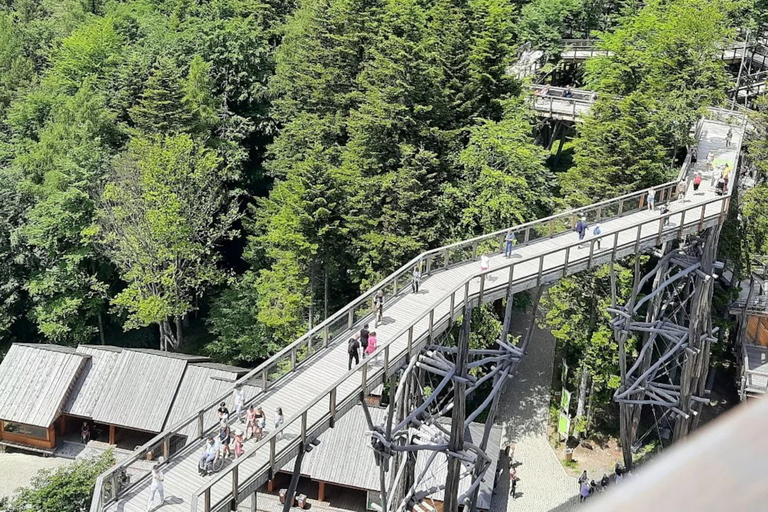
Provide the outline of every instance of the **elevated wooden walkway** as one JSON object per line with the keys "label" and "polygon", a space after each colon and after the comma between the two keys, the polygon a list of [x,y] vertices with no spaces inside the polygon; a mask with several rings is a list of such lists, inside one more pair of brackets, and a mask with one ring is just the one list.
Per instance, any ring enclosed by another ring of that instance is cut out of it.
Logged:
{"label": "elevated wooden walkway", "polygon": [[[260,442],[247,441],[243,458],[228,462],[220,473],[206,478],[198,476],[197,467],[203,439],[216,427],[205,423],[206,414],[218,405],[218,400],[158,436],[97,480],[91,512],[145,512],[148,498],[148,478],[133,479],[133,486],[115,496],[116,480],[121,470],[130,469],[132,473],[149,452],[166,454],[164,512],[227,510],[249,497],[273,472],[297,455],[301,441],[315,439],[355,405],[363,393],[379,385],[434,338],[449,328],[468,303],[484,303],[505,296],[509,291],[520,292],[605,263],[654,248],[661,243],[723,223],[728,209],[730,195],[718,196],[706,185],[681,201],[672,201],[677,182],[669,182],[655,188],[656,205],[669,204],[670,213],[664,214],[646,209],[646,190],[513,227],[519,244],[510,259],[499,254],[507,231],[500,231],[423,253],[239,381],[260,381],[263,391],[253,400],[268,414],[268,435]],[[373,324],[370,305],[374,294],[383,289],[387,301],[383,321],[375,328],[380,345],[377,359],[369,357],[351,371],[347,371],[346,340],[365,323]],[[743,125],[733,125],[733,145],[724,147],[728,125],[719,119],[706,119],[700,127],[699,156],[715,150],[736,169]],[[591,225],[600,222],[603,234],[579,240],[572,228],[578,218],[584,216]],[[171,451],[172,442],[194,424],[198,435],[176,454]],[[425,276],[419,294],[410,291],[410,275],[415,265],[421,265]],[[270,426],[273,413],[280,406],[287,421],[277,432]],[[490,269],[482,271],[477,260],[484,251],[490,253]],[[229,394],[220,398],[230,403]],[[234,423],[233,430],[244,426]]]}

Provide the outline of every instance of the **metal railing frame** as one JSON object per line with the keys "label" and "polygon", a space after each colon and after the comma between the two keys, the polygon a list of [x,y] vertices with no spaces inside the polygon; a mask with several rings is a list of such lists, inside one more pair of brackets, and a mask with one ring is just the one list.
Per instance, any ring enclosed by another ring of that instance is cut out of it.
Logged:
{"label": "metal railing frame", "polygon": [[[526,277],[525,281],[534,281],[536,287],[544,282],[546,273],[557,279],[568,274],[568,270],[590,268],[600,264],[596,259],[597,254],[615,259],[617,253],[630,249],[634,252],[651,242],[651,246],[655,246],[668,237],[678,238],[691,231],[701,231],[714,217],[720,225],[727,215],[730,199],[729,193],[628,227],[607,232],[592,238],[567,244],[547,253],[511,261],[494,268],[479,272],[457,285],[433,303],[432,307],[400,330],[370,356],[323,391],[314,402],[310,403],[262,440],[250,451],[198,489],[192,498],[191,511],[196,512],[202,497],[203,512],[219,511],[233,502],[239,503],[240,497],[249,493],[240,491],[241,487],[258,488],[266,479],[294,456],[302,440],[311,439],[330,426],[332,421],[354,405],[360,393],[376,386],[404,361],[417,354],[430,339],[428,330],[414,339],[414,329],[418,323],[435,314],[435,310],[449,301],[455,309],[433,320],[436,326],[446,321],[452,322],[456,310],[466,308],[465,297],[471,302],[481,303],[484,295],[490,295],[502,287],[508,290],[516,285],[514,278],[514,267],[536,260],[540,261],[538,274]],[[270,451],[270,464],[240,482],[238,468],[268,444]],[[338,403],[338,388],[357,374],[362,369],[360,388]],[[233,475],[229,488],[235,491],[216,503],[211,503],[213,487],[229,476]],[[487,276],[509,268],[510,278],[505,286],[485,287]],[[297,425],[300,435],[277,452],[276,442],[285,429]],[[310,410],[323,401],[329,402],[329,409],[320,419],[309,425],[307,416]],[[406,334],[409,342],[405,352],[391,359],[390,346]],[[544,268],[546,258],[564,252],[564,262],[549,269]],[[572,251],[589,243],[589,252],[575,261],[568,261]],[[616,245],[621,233],[633,231],[637,234],[633,240]],[[612,247],[594,251],[597,243],[611,238],[615,241]],[[371,370],[368,366],[384,353],[384,366]],[[719,212],[706,216],[706,208],[713,203],[721,203]],[[658,225],[658,232],[643,235],[643,226]],[[480,279],[479,292],[469,293],[470,284],[476,279]],[[680,225],[666,224],[672,216],[681,216]],[[686,212],[700,210],[700,215],[686,221]]]}

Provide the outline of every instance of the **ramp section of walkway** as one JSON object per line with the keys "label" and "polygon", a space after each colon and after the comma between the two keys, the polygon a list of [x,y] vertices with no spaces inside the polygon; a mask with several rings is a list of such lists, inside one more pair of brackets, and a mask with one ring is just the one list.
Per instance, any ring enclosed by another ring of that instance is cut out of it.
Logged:
{"label": "ramp section of walkway", "polygon": [[[507,231],[501,231],[430,251],[419,256],[239,381],[261,381],[262,391],[252,402],[262,406],[269,417],[281,406],[287,421],[277,429],[271,429],[263,440],[246,442],[246,454],[236,461],[228,461],[220,473],[206,478],[198,475],[197,466],[204,438],[214,429],[204,423],[207,412],[218,405],[219,399],[154,439],[98,479],[91,511],[144,512],[148,503],[148,478],[139,479],[129,488],[116,492],[119,472],[134,468],[151,453],[164,455],[166,503],[163,511],[230,510],[253,494],[274,472],[297,454],[304,442],[319,436],[360,399],[361,394],[380,384],[439,333],[447,329],[462,312],[465,304],[486,302],[556,280],[567,275],[655,247],[659,243],[715,226],[724,221],[730,198],[708,191],[686,202],[673,204],[666,215],[646,208],[647,193],[642,191],[511,228],[520,242],[512,258],[505,258],[499,253]],[[370,305],[373,295],[382,289],[387,301],[383,320],[375,327],[381,345],[378,361],[370,357],[349,372],[345,341],[365,322],[373,324]],[[580,241],[572,229],[577,218],[584,216],[591,223],[601,221],[603,234]],[[409,283],[411,270],[421,264],[426,277],[418,294],[411,293]],[[656,205],[669,202],[677,183],[671,182],[655,188]],[[186,447],[174,453],[170,449],[181,432],[187,432],[190,425],[197,425],[197,437],[186,439]],[[717,138],[723,130],[718,120],[701,135]],[[489,269],[481,271],[477,259],[484,252],[492,255]],[[734,127],[733,148],[740,146],[741,128]]]}

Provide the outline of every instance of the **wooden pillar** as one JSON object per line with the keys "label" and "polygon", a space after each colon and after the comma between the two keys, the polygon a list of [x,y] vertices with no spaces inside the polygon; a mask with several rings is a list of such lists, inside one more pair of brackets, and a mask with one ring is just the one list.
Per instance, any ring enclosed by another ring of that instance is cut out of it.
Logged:
{"label": "wooden pillar", "polygon": [[66,430],[66,416],[62,415],[59,419],[59,431],[62,435],[65,434]]}
{"label": "wooden pillar", "polygon": [[116,444],[115,441],[115,425],[110,425],[109,428],[109,444],[112,445]]}
{"label": "wooden pillar", "polygon": [[250,507],[250,512],[257,512],[257,496],[258,492],[254,491],[251,498]]}
{"label": "wooden pillar", "polygon": [[322,501],[321,502],[325,501],[325,482],[320,480],[319,484],[318,497],[318,501]]}
{"label": "wooden pillar", "polygon": [[[454,381],[454,407],[452,412],[451,433],[449,445],[449,451],[456,453],[462,452],[464,448],[464,426],[466,415],[466,383],[462,381]],[[459,483],[463,466],[460,460],[455,457],[448,457],[448,470],[444,495],[444,510],[450,512],[458,512]],[[462,330],[459,338],[456,365],[456,376],[465,377],[467,368],[472,308],[467,305],[463,320]]]}
{"label": "wooden pillar", "polygon": [[270,479],[267,483],[267,491],[270,493],[274,492],[274,479]]}

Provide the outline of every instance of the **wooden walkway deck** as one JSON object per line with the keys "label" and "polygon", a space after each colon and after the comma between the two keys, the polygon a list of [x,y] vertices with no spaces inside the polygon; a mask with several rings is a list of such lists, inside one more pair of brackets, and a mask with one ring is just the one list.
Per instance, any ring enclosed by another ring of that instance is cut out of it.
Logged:
{"label": "wooden walkway deck", "polygon": [[[275,440],[272,448],[269,437],[260,443],[249,441],[245,444],[246,456],[237,462],[230,461],[219,474],[204,478],[198,475],[197,467],[202,445],[199,440],[164,464],[166,501],[160,510],[167,512],[198,510],[229,510],[235,480],[237,503],[244,500],[265,480],[269,466],[278,468],[296,454],[299,437],[304,433],[310,438],[321,434],[329,425],[328,414],[339,416],[351,408],[360,396],[364,381],[368,390],[384,379],[384,365],[390,373],[397,363],[404,361],[410,347],[416,352],[431,329],[435,334],[445,330],[461,312],[466,298],[485,302],[506,295],[509,286],[516,291],[525,290],[596,265],[654,247],[662,240],[669,240],[721,222],[727,198],[716,197],[706,181],[695,195],[691,189],[685,201],[672,203],[667,224],[657,211],[640,210],[600,222],[603,234],[599,248],[591,232],[579,247],[577,234],[569,230],[516,247],[512,259],[492,253],[489,272],[481,273],[477,259],[472,259],[433,272],[424,280],[419,293],[403,292],[386,308],[383,321],[375,328],[380,346],[391,341],[388,357],[351,372],[347,371],[346,341],[359,327],[335,335],[328,347],[273,384],[254,400],[267,412],[269,428],[275,409],[281,406],[287,421],[281,438]],[[742,128],[734,126],[733,145],[725,149],[725,138],[728,128],[723,122],[707,120],[703,123],[699,145],[700,159],[712,150],[736,168]],[[148,481],[145,477],[114,502],[102,507],[96,502],[91,510],[105,510],[111,512],[145,512],[148,501]],[[210,503],[206,503],[205,492],[210,485]],[[406,333],[413,324],[412,341]],[[244,426],[236,423],[233,430]]]}

